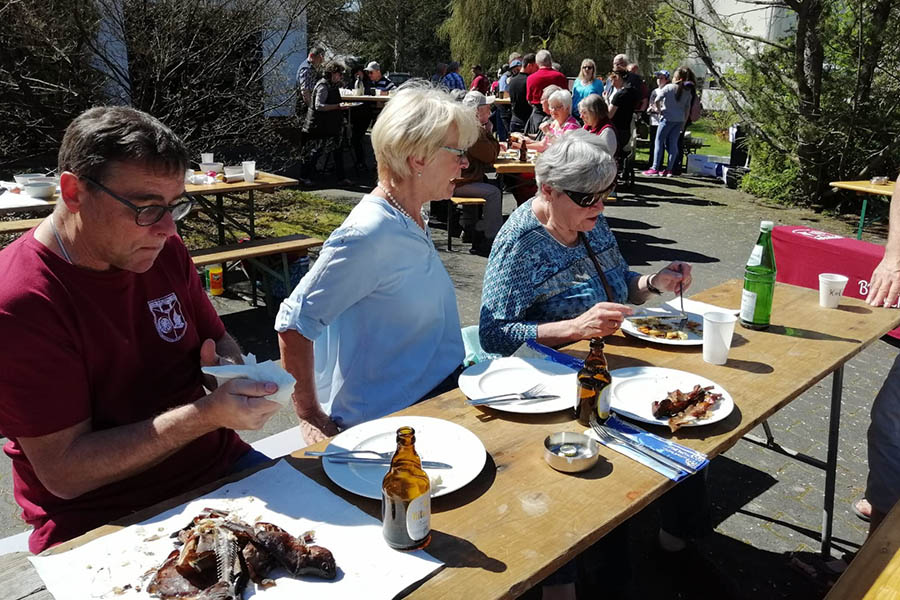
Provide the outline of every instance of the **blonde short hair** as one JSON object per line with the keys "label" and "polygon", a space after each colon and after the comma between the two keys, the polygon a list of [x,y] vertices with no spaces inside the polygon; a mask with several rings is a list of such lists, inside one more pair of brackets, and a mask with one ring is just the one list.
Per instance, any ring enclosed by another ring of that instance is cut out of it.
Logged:
{"label": "blonde short hair", "polygon": [[380,178],[387,181],[403,180],[411,174],[408,159],[412,157],[430,157],[435,155],[446,142],[446,138],[453,126],[458,131],[458,147],[466,149],[478,139],[479,124],[475,112],[471,108],[453,100],[449,93],[441,88],[425,84],[415,83],[405,85],[393,96],[379,116],[372,130],[371,136]]}

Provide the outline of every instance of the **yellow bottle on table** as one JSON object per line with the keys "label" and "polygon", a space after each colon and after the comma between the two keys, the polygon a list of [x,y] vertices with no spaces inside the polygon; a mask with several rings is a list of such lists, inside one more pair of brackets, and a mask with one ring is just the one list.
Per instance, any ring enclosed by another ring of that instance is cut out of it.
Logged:
{"label": "yellow bottle on table", "polygon": [[430,541],[431,491],[430,479],[422,468],[420,459],[415,450],[415,432],[412,427],[404,426],[397,430],[397,449],[392,459],[390,469],[383,480],[382,489],[383,536],[390,547],[401,550],[411,550],[426,547]]}

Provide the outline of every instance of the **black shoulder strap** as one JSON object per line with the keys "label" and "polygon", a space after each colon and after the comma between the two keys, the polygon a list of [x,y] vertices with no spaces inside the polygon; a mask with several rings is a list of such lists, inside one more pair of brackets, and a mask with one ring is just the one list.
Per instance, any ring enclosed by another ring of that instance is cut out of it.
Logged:
{"label": "black shoulder strap", "polygon": [[615,298],[604,272],[599,262],[584,233],[578,231],[578,235],[586,250],[590,259],[591,259],[600,278],[609,302],[614,302]]}

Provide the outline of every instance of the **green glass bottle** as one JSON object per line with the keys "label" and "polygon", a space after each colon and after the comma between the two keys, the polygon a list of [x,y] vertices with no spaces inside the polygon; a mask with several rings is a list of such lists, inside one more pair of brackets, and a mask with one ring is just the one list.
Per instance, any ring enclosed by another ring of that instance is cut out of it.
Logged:
{"label": "green glass bottle", "polygon": [[741,301],[740,322],[745,328],[761,330],[768,328],[770,322],[776,273],[776,266],[771,234],[773,226],[773,221],[761,221],[759,236],[745,268],[744,282]]}

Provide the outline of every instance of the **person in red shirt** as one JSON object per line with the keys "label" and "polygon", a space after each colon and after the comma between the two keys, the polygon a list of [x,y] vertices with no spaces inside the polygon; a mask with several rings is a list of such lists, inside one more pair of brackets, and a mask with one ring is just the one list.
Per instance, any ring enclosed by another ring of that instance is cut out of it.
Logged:
{"label": "person in red shirt", "polygon": [[259,429],[281,405],[264,398],[278,389],[274,383],[235,379],[206,394],[200,365],[213,365],[224,359],[239,362],[242,355],[208,300],[186,248],[176,234],[175,221],[189,213],[192,202],[184,196],[185,147],[171,131],[152,116],[127,107],[97,107],[80,114],[66,129],[59,153],[61,199],[51,215],[0,253],[0,363],[5,367],[0,383],[0,432],[9,439],[3,450],[12,460],[14,495],[26,522],[34,527],[28,546],[35,553],[132,512],[197,487],[264,458],[239,439],[234,429]]}
{"label": "person in red shirt", "polygon": [[556,85],[563,89],[569,89],[568,80],[562,73],[552,68],[552,58],[551,53],[547,50],[540,50],[535,54],[535,59],[538,69],[528,77],[526,85],[526,96],[530,104],[539,106],[544,88],[549,85]]}
{"label": "person in red shirt", "polygon": [[477,91],[484,95],[488,95],[490,84],[488,78],[484,76],[482,67],[479,65],[472,67],[473,79],[470,87],[470,91]]}

